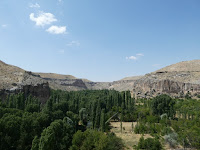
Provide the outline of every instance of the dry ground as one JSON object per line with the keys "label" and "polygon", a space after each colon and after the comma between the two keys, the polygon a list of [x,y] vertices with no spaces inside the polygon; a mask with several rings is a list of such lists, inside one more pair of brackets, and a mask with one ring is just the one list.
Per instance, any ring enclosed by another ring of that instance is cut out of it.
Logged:
{"label": "dry ground", "polygon": [[[140,138],[143,135],[139,134],[134,134],[136,133],[132,132],[132,122],[122,122],[122,127],[124,128],[121,134],[120,126],[120,122],[110,122],[112,129],[110,130],[116,134],[116,136],[120,137],[123,141],[126,147],[126,150],[133,150],[133,148],[132,147],[138,143]],[[145,133],[144,138],[147,138],[152,137],[150,135],[146,134]],[[136,122],[133,122],[134,126],[136,125]]]}
{"label": "dry ground", "polygon": [[[122,127],[124,128],[121,134],[120,126],[120,122],[110,122],[112,129],[111,127],[111,132],[114,132],[118,138],[119,136],[123,141],[125,145],[125,150],[133,150],[133,146],[138,144],[139,140],[142,135],[143,134],[136,134],[133,132],[132,131],[132,122],[122,122]],[[176,149],[170,148],[171,147],[167,144],[164,144],[163,142],[164,149],[167,150],[183,150],[183,147],[179,145],[175,148]],[[148,134],[145,134],[144,136],[145,140],[147,138],[151,138],[153,137]],[[136,125],[136,122],[133,122],[134,126]],[[184,149],[187,150],[191,150],[189,149]]]}

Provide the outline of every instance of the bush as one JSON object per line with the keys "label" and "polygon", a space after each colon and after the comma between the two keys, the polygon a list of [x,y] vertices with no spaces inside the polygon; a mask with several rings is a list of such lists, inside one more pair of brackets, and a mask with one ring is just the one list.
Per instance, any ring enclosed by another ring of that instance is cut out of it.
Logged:
{"label": "bush", "polygon": [[177,143],[178,145],[177,139],[178,135],[174,132],[172,133],[171,133],[167,135],[164,136],[165,142],[169,144],[171,148],[172,146],[173,148],[176,147]]}
{"label": "bush", "polygon": [[161,134],[162,136],[167,135],[172,133],[172,131],[170,127],[164,127],[161,132]]}
{"label": "bush", "polygon": [[137,134],[151,134],[153,136],[156,134],[161,132],[161,126],[159,124],[151,123],[153,124],[148,123],[144,123],[140,122],[141,123],[137,123],[134,129],[134,132]]}
{"label": "bush", "polygon": [[147,122],[152,123],[158,123],[159,121],[159,117],[158,116],[154,116],[150,115],[151,116],[147,116]]}
{"label": "bush", "polygon": [[74,134],[73,138],[72,145],[70,148],[70,150],[89,150],[93,149],[100,150],[122,150],[124,146],[123,145],[122,141],[113,134],[112,133],[107,135],[102,132],[97,131],[93,130],[87,130],[84,132],[79,131]]}
{"label": "bush", "polygon": [[134,132],[137,134],[147,134],[148,133],[147,128],[147,126],[143,123],[137,123],[134,129]]}
{"label": "bush", "polygon": [[162,148],[162,146],[158,138],[149,138],[145,139],[142,137],[141,137],[137,146],[136,147],[137,150],[143,149],[150,150],[161,150]]}

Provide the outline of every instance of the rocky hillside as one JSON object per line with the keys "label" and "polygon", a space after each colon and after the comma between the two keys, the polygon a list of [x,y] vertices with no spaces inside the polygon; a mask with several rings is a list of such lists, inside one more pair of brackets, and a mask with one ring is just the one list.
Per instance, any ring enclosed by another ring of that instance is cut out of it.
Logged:
{"label": "rocky hillside", "polygon": [[142,98],[146,97],[149,98],[163,93],[168,94],[175,97],[183,97],[188,93],[190,93],[192,97],[197,97],[195,96],[200,95],[200,60],[193,60],[191,61],[186,61],[171,65],[151,73],[147,74],[143,76],[127,77],[121,80],[112,82],[109,87],[108,89],[114,89],[120,91],[126,90],[130,90],[135,97],[138,98]]}
{"label": "rocky hillside", "polygon": [[93,82],[89,80],[85,79],[79,79],[71,75],[64,75],[52,73],[37,73],[26,71],[20,68],[15,66],[9,65],[1,61],[0,62],[0,97],[6,97],[6,95],[10,93],[25,92],[26,95],[31,94],[38,97],[43,100],[48,98],[50,94],[50,88],[63,90],[70,91],[84,90],[91,89],[107,89],[110,87],[110,83],[102,82]]}
{"label": "rocky hillside", "polygon": [[104,89],[114,89],[119,91],[130,90],[135,97],[152,97],[164,93],[169,94],[173,96],[183,96],[189,92],[193,96],[200,94],[200,60],[194,60],[182,62],[172,65],[166,67],[151,73],[141,76],[131,77],[127,77],[121,80],[112,82],[93,82],[86,79],[79,79],[71,75],[63,75],[51,73],[36,73],[28,72],[18,67],[6,64],[0,60],[0,96],[3,91],[11,92],[16,91],[26,91],[26,93],[31,93],[42,98],[47,98],[50,92],[49,88],[70,91],[85,90],[89,89],[93,90]]}
{"label": "rocky hillside", "polygon": [[26,97],[27,96],[30,94],[37,97],[43,102],[45,102],[45,100],[49,98],[50,92],[49,83],[44,80],[40,78],[41,77],[30,72],[28,72],[22,69],[15,66],[9,65],[1,61],[0,62],[0,97],[3,98],[4,98],[8,95],[6,94],[24,92]]}
{"label": "rocky hillside", "polygon": [[11,88],[16,86],[17,84],[22,82],[24,74],[25,74],[25,71],[23,69],[13,66],[3,63],[5,62],[0,61],[0,89],[11,89]]}
{"label": "rocky hillside", "polygon": [[41,78],[48,79],[77,79],[77,78],[71,75],[64,75],[53,73],[34,73],[40,76]]}
{"label": "rocky hillside", "polygon": [[132,88],[133,94],[137,97],[151,97],[159,94],[162,93],[170,94],[172,96],[182,97],[188,93],[190,93],[193,97],[200,94],[200,60],[194,60],[190,61],[186,61],[171,65],[146,75],[139,79],[135,81]]}

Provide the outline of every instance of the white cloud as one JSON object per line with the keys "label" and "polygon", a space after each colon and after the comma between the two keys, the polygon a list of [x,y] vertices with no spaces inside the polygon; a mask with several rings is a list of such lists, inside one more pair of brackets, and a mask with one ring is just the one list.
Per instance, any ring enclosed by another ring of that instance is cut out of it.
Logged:
{"label": "white cloud", "polygon": [[72,41],[68,43],[67,46],[71,46],[75,45],[76,46],[80,46],[80,42],[78,41]]}
{"label": "white cloud", "polygon": [[40,5],[38,3],[32,4],[32,3],[28,6],[31,8],[40,8]]}
{"label": "white cloud", "polygon": [[137,53],[139,54],[136,54],[136,56],[131,56],[125,58],[128,60],[138,60],[139,58],[144,56],[145,55],[141,53]]}
{"label": "white cloud", "polygon": [[35,22],[37,26],[44,26],[52,23],[57,21],[57,20],[53,14],[49,13],[47,13],[41,12],[36,18],[34,13],[31,13],[30,16],[30,20]]}
{"label": "white cloud", "polygon": [[62,2],[62,0],[57,0],[60,2]]}
{"label": "white cloud", "polygon": [[135,55],[139,56],[143,56],[145,55],[141,53],[139,53]]}
{"label": "white cloud", "polygon": [[52,34],[63,34],[67,33],[66,30],[66,26],[52,26],[46,30],[48,32]]}
{"label": "white cloud", "polygon": [[134,56],[130,56],[125,58],[128,60],[137,60],[138,58]]}

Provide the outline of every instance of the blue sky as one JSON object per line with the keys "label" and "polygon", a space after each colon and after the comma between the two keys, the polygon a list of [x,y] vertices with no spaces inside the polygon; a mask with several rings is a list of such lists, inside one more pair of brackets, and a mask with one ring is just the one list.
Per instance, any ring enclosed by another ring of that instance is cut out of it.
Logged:
{"label": "blue sky", "polygon": [[163,67],[177,62],[195,59],[199,59],[200,55],[200,0],[53,0],[49,1],[45,0],[0,0],[0,60],[10,64],[18,66],[26,70],[36,72],[50,72],[64,74],[70,74],[80,78],[86,78],[93,81],[114,81],[129,76],[140,75],[151,72]]}

